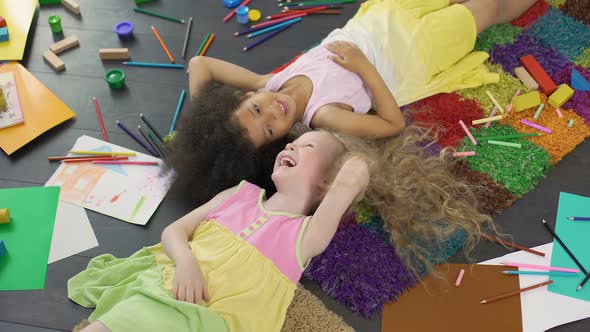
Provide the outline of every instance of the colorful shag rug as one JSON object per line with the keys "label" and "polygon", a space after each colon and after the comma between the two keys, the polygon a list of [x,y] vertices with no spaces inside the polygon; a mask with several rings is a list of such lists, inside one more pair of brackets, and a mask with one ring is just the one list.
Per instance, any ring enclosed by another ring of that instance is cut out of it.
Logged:
{"label": "colorful shag rug", "polygon": [[[470,126],[471,121],[488,115],[494,106],[486,95],[486,90],[491,91],[501,105],[508,106],[516,90],[527,91],[526,87],[514,76],[513,69],[519,66],[519,57],[531,53],[557,84],[570,83],[572,68],[577,70],[590,81],[590,2],[586,0],[543,0],[538,2],[521,17],[509,24],[494,26],[480,34],[475,49],[490,52],[489,68],[502,76],[499,83],[461,91],[456,93],[436,95],[409,106],[414,111],[412,121],[427,127],[436,126],[440,128],[438,147],[453,147],[460,151],[476,151],[477,155],[460,161],[455,167],[454,173],[468,182],[485,187],[477,194],[484,211],[499,214],[521,196],[532,190],[540,180],[548,174],[554,165],[590,135],[590,92],[576,91],[572,99],[561,107],[562,118],[558,117],[554,108],[546,103],[547,96],[541,95],[545,106],[539,118],[533,119],[534,109],[521,112],[511,112],[509,116],[487,128],[478,125]],[[383,227],[383,221],[371,207],[361,205],[350,219],[341,224],[331,244],[323,254],[313,260],[305,273],[306,277],[319,284],[323,291],[362,316],[370,317],[381,311],[382,304],[395,300],[403,291],[417,283],[396,254]],[[522,148],[507,148],[489,145],[484,142],[474,147],[457,122],[462,119],[469,127],[474,136],[479,137],[539,132],[520,123],[520,119],[526,119],[553,130],[553,134],[521,139]],[[431,252],[432,262],[443,262],[462,248],[463,238],[460,233],[444,247]],[[567,127],[571,118],[575,121],[573,127]]]}

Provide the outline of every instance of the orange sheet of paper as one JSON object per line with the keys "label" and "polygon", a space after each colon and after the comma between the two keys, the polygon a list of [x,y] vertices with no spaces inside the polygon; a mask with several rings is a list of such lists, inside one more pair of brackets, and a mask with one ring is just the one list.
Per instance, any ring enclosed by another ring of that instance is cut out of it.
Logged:
{"label": "orange sheet of paper", "polygon": [[9,155],[25,145],[46,131],[76,115],[73,111],[21,65],[15,62],[11,62],[0,66],[0,73],[14,71],[16,80],[17,88],[25,122],[21,124],[6,128],[0,130],[0,147]]}
{"label": "orange sheet of paper", "polygon": [[[429,276],[423,279],[426,288],[421,284],[405,292],[395,302],[384,305],[382,316],[382,332],[409,331],[468,331],[489,332],[506,331],[515,332],[522,331],[521,301],[518,295],[487,304],[480,304],[481,300],[512,291],[520,288],[518,276],[505,275],[499,271],[514,269],[503,266],[457,264],[443,264],[435,269],[444,275],[442,280]],[[455,282],[460,268],[465,270],[460,287],[455,287]],[[530,290],[546,292],[546,289]]]}
{"label": "orange sheet of paper", "polygon": [[22,59],[28,34],[38,1],[36,0],[2,0],[0,3],[0,16],[3,16],[6,20],[9,33],[9,41],[0,43],[0,60],[20,60]]}

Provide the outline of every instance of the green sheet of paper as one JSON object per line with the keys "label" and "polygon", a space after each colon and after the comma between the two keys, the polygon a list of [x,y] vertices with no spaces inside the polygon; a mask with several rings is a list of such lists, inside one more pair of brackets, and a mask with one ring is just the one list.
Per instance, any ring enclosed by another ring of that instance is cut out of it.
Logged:
{"label": "green sheet of paper", "polygon": [[59,195],[59,187],[33,187],[29,188],[0,189],[0,208],[9,208],[11,220],[9,224],[0,224],[0,240],[4,241],[6,248],[6,253],[0,257],[0,290],[28,290],[44,288],[49,254]]}
{"label": "green sheet of paper", "polygon": [[[569,217],[590,217],[590,198],[561,192],[559,199],[558,211],[556,219],[556,233],[586,270],[590,273],[590,250],[588,247],[588,241],[590,237],[590,221],[574,221],[566,219]],[[547,289],[552,292],[588,301],[590,301],[590,283],[589,281],[581,291],[575,291],[584,276],[581,271],[577,277],[571,277],[555,276],[550,278],[555,281]],[[551,264],[553,266],[579,269],[579,268],[558,242],[554,240]],[[553,224],[553,220],[547,220],[548,223]]]}

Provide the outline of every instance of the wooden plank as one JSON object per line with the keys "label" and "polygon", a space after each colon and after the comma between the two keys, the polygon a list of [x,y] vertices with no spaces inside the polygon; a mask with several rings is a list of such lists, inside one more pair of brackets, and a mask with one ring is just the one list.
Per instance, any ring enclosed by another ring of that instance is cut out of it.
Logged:
{"label": "wooden plank", "polygon": [[50,46],[50,50],[56,55],[57,55],[65,51],[74,47],[79,46],[79,40],[77,36],[73,35],[70,36],[66,38],[65,38],[58,42],[53,44]]}
{"label": "wooden plank", "polygon": [[128,48],[100,48],[99,51],[100,58],[103,60],[125,60],[129,59],[129,52]]}
{"label": "wooden plank", "polygon": [[47,64],[49,64],[52,68],[54,70],[57,72],[61,71],[65,69],[65,65],[63,61],[56,55],[50,50],[48,50],[43,54],[43,58]]}

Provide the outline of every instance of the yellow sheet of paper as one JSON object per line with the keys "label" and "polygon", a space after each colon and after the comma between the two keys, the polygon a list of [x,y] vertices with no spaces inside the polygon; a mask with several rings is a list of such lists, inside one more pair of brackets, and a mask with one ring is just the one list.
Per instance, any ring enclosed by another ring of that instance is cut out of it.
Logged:
{"label": "yellow sheet of paper", "polygon": [[0,65],[0,73],[14,71],[16,80],[17,88],[25,121],[23,124],[16,125],[8,128],[0,129],[0,147],[9,155],[53,127],[75,116],[75,113],[46,87],[21,65],[15,62],[11,62],[4,65]]}
{"label": "yellow sheet of paper", "polygon": [[2,0],[0,3],[0,15],[4,17],[6,20],[9,33],[9,41],[5,42],[0,42],[0,60],[21,60],[24,52],[27,37],[38,1],[36,0]]}

